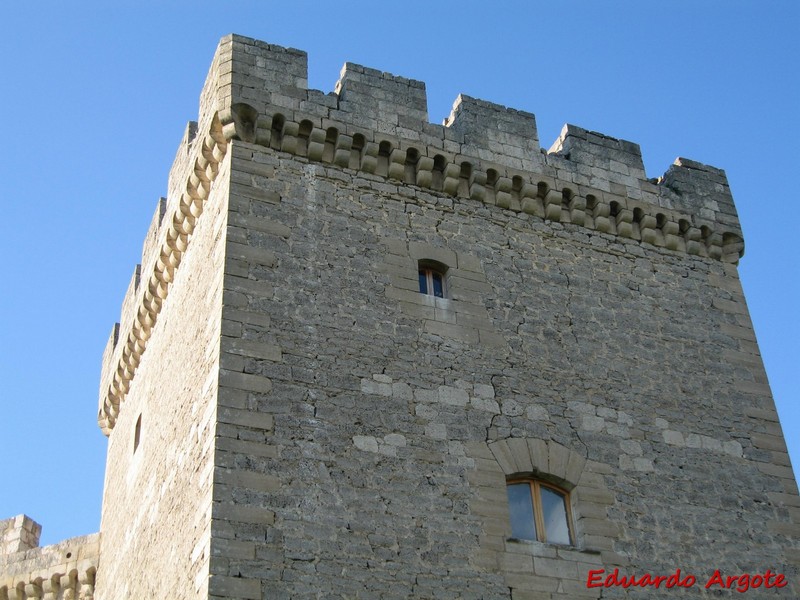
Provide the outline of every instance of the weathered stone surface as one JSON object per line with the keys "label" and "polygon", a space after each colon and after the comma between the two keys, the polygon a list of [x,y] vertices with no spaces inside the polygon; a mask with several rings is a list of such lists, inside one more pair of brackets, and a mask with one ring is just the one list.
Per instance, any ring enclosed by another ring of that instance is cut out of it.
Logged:
{"label": "weathered stone surface", "polygon": [[95,534],[73,538],[46,547],[37,547],[41,526],[24,514],[14,518],[0,521],[0,533],[3,537],[3,550],[0,554],[0,598],[7,599],[27,598],[21,590],[30,591],[28,598],[37,598],[36,594],[46,594],[45,598],[83,599],[92,597],[95,589],[95,577],[99,563],[100,535]]}

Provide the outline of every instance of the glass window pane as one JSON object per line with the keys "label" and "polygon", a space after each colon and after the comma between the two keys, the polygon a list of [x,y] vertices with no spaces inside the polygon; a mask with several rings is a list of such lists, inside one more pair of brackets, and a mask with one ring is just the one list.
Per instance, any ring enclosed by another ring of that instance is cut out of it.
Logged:
{"label": "glass window pane", "polygon": [[433,295],[437,297],[443,297],[443,285],[442,276],[440,273],[432,272],[433,288]]}
{"label": "glass window pane", "polygon": [[530,493],[530,485],[527,483],[520,483],[507,485],[507,490],[510,514],[510,518],[512,531],[512,537],[519,539],[536,540],[536,532]]}
{"label": "glass window pane", "polygon": [[428,294],[427,277],[425,270],[419,270],[419,287],[421,294]]}
{"label": "glass window pane", "polygon": [[548,542],[553,543],[569,545],[570,541],[569,532],[565,502],[565,496],[550,488],[544,486],[540,486],[542,509],[546,538]]}

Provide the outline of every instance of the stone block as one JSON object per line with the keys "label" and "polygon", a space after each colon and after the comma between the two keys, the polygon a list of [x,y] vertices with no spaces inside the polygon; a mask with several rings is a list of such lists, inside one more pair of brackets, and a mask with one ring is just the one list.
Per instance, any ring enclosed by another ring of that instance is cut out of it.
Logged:
{"label": "stone block", "polygon": [[493,386],[491,385],[476,383],[474,386],[474,392],[475,396],[483,398],[495,398],[495,391]]}
{"label": "stone block", "polygon": [[470,399],[470,405],[476,409],[488,412],[494,414],[500,414],[500,408],[498,403],[494,399],[488,398],[478,397],[474,397]]}
{"label": "stone block", "polygon": [[424,328],[426,332],[444,337],[458,340],[466,343],[473,344],[477,343],[479,339],[478,333],[475,329],[447,323],[441,323],[437,321],[425,321]]}
{"label": "stone block", "polygon": [[220,407],[217,418],[219,422],[234,425],[264,430],[272,430],[274,423],[274,419],[273,415],[265,413],[257,413],[250,410],[243,410],[227,407]]}
{"label": "stone block", "polygon": [[254,456],[260,456],[270,458],[274,458],[278,457],[278,447],[270,445],[260,442],[255,442],[239,439],[220,437],[215,441],[217,451],[222,451],[239,454]]}
{"label": "stone block", "polygon": [[257,375],[225,371],[221,371],[220,378],[220,386],[225,387],[229,387],[246,391],[266,394],[272,390],[272,383],[270,379]]}
{"label": "stone block", "polygon": [[378,452],[378,443],[374,436],[353,436],[353,442],[354,446],[360,450],[370,452]]}
{"label": "stone block", "polygon": [[247,579],[239,577],[233,577],[218,575],[212,575],[209,579],[209,594],[227,598],[240,598],[244,600],[251,599],[257,600],[262,598],[261,583],[260,579]]}
{"label": "stone block", "polygon": [[416,261],[425,260],[431,260],[436,261],[450,267],[457,267],[457,256],[455,252],[449,249],[437,246],[424,242],[411,241],[408,244],[409,255]]}
{"label": "stone block", "polygon": [[565,447],[553,442],[548,443],[548,463],[549,473],[566,480],[567,469],[567,465],[569,461],[570,451]]}
{"label": "stone block", "polygon": [[500,467],[507,476],[515,473],[517,469],[517,464],[512,450],[510,449],[506,440],[502,440],[490,443],[489,448]]}
{"label": "stone block", "polygon": [[280,489],[280,479],[273,475],[244,470],[216,469],[214,479],[215,483],[265,492],[274,492]]}
{"label": "stone block", "polygon": [[554,592],[558,589],[560,582],[560,578],[550,577],[540,575],[517,573],[506,573],[504,578],[506,583],[512,588],[516,588],[528,592]]}
{"label": "stone block", "polygon": [[456,406],[466,406],[469,401],[469,394],[464,390],[448,386],[440,386],[438,389],[438,397],[440,403]]}
{"label": "stone block", "polygon": [[685,444],[684,436],[681,432],[669,430],[663,430],[662,434],[664,442],[671,445],[684,446]]}
{"label": "stone block", "polygon": [[212,509],[212,518],[234,522],[258,525],[273,525],[275,518],[274,512],[258,506],[237,504],[230,504],[215,502]]}
{"label": "stone block", "polygon": [[540,557],[534,557],[533,561],[535,574],[547,577],[552,577],[568,579],[577,579],[578,575],[577,564],[574,562],[557,558],[556,559]]}
{"label": "stone block", "polygon": [[515,471],[521,473],[529,473],[535,470],[530,456],[528,444],[526,439],[518,438],[507,439],[507,446],[514,460],[516,467]]}
{"label": "stone block", "polygon": [[564,476],[565,480],[575,485],[579,481],[586,462],[585,458],[584,458],[575,452],[570,452],[568,458]]}
{"label": "stone block", "polygon": [[533,465],[534,469],[544,473],[552,473],[549,461],[549,451],[548,444],[543,440],[532,438],[528,438],[527,441],[530,459]]}
{"label": "stone block", "polygon": [[227,275],[224,281],[224,286],[225,290],[259,298],[271,298],[274,294],[275,289],[272,283],[267,281],[263,281]]}
{"label": "stone block", "polygon": [[510,571],[524,573],[533,573],[534,564],[534,560],[532,556],[521,554],[503,553],[498,556],[499,568],[503,571],[508,572]]}
{"label": "stone block", "polygon": [[361,379],[361,392],[368,394],[373,394],[381,396],[391,397],[393,393],[392,383],[387,382],[380,382],[370,379]]}
{"label": "stone block", "polygon": [[273,251],[255,246],[235,243],[229,241],[226,246],[226,253],[229,258],[235,258],[243,260],[249,263],[271,267],[275,265],[276,259],[275,254]]}
{"label": "stone block", "polygon": [[240,337],[236,338],[230,337],[222,337],[222,350],[229,353],[258,359],[274,361],[281,361],[282,357],[281,349],[275,345],[254,340],[243,339]]}

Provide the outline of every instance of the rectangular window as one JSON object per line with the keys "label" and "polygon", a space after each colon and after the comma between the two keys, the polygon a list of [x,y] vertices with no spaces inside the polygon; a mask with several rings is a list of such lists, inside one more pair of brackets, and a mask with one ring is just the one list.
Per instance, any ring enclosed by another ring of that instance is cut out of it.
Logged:
{"label": "rectangular window", "polygon": [[513,538],[524,540],[534,540],[565,545],[573,545],[573,540],[568,493],[552,485],[536,480],[523,479],[506,482],[512,533]]}
{"label": "rectangular window", "polygon": [[442,298],[444,297],[444,278],[442,273],[432,268],[421,268],[419,271],[419,283],[420,293]]}

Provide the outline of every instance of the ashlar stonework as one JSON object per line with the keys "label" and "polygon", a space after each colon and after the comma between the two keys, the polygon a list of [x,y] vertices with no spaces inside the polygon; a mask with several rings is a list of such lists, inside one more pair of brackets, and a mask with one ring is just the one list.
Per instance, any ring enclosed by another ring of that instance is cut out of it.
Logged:
{"label": "ashlar stonework", "polygon": [[[658,180],[646,177],[638,145],[567,124],[549,151],[540,148],[534,115],[460,95],[444,125],[430,124],[424,83],[347,63],[332,94],[308,89],[306,54],[236,35],[221,40],[202,93],[199,120],[188,125],[116,323],[103,356],[98,421],[109,440],[101,533],[38,549],[38,525],[24,517],[0,523],[5,553],[0,559],[0,599],[469,598],[551,599],[647,597],[667,591],[621,585],[629,577],[696,578],[681,597],[728,595],[713,577],[749,575],[752,597],[798,598],[800,499],[736,270],[745,246],[725,173],[681,157]],[[568,494],[573,544],[512,539],[506,482],[524,476],[551,484]],[[441,297],[420,293],[419,272],[434,269],[441,280]]]}

